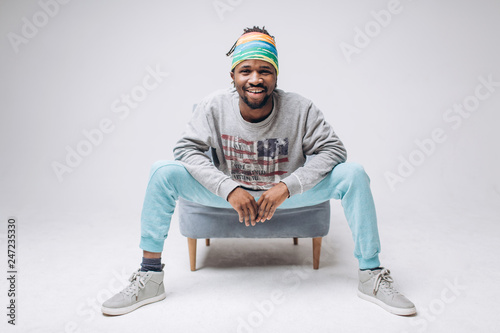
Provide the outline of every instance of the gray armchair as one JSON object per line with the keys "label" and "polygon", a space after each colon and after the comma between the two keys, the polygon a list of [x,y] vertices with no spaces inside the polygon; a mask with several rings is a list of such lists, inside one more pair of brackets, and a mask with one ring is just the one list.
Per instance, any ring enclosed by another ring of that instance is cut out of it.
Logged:
{"label": "gray armchair", "polygon": [[293,238],[294,245],[298,245],[298,238],[312,238],[313,246],[313,268],[318,270],[322,238],[328,234],[330,223],[330,202],[326,201],[318,205],[291,209],[277,209],[272,219],[263,223],[259,223],[253,227],[246,227],[244,223],[240,223],[237,212],[231,208],[219,208],[209,207],[188,201],[180,198],[178,203],[180,230],[181,234],[188,238],[190,265],[192,271],[196,271],[196,255],[197,239],[206,239],[206,246],[210,246],[210,239],[215,238]]}

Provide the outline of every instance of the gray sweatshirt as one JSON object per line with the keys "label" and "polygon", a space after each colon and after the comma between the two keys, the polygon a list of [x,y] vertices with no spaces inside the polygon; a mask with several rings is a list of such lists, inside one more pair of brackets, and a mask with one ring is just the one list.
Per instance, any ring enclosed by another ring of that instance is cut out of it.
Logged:
{"label": "gray sweatshirt", "polygon": [[[191,175],[206,188],[215,194],[225,199],[238,185],[253,192],[256,196],[280,182],[286,183],[291,196],[309,190],[322,180],[336,165],[346,160],[346,151],[342,143],[317,107],[309,100],[297,94],[276,89],[273,93],[274,105],[272,112],[265,120],[255,123],[246,122],[239,112],[239,96],[235,89],[231,88],[210,95],[197,105],[192,118],[181,138],[174,147],[174,157],[183,164]],[[316,156],[305,164],[308,155]],[[212,160],[206,153],[211,149]]]}

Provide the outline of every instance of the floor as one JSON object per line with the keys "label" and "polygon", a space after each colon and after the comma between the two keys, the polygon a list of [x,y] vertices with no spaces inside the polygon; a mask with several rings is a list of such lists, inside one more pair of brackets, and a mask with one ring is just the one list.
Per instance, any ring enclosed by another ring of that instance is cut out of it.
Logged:
{"label": "floor", "polygon": [[15,332],[136,332],[144,328],[152,332],[360,332],[494,332],[500,327],[496,304],[499,294],[500,268],[495,263],[499,254],[500,226],[497,215],[483,212],[481,216],[458,212],[440,212],[379,210],[379,225],[383,248],[381,258],[383,265],[390,269],[399,289],[417,305],[418,315],[411,317],[398,317],[356,297],[357,270],[350,233],[339,205],[333,202],[331,231],[324,239],[319,270],[312,270],[312,243],[310,239],[301,239],[296,247],[291,239],[251,240],[213,239],[209,247],[199,240],[197,272],[190,272],[186,239],[179,233],[176,214],[164,251],[166,296],[164,301],[146,306],[124,316],[104,317],[99,309],[103,300],[124,287],[128,277],[139,265],[141,254],[137,247],[139,227],[138,216],[121,216],[110,214],[95,216],[82,214],[42,216],[26,213],[19,216],[18,241],[19,274],[18,279],[18,315],[16,328],[2,321],[1,326]]}

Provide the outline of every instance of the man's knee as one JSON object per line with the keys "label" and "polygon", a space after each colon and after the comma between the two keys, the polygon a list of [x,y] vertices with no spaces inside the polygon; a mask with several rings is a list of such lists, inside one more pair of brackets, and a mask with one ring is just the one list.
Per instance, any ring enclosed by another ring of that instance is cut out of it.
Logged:
{"label": "man's knee", "polygon": [[354,162],[346,162],[337,165],[334,169],[335,172],[340,173],[341,177],[351,182],[360,181],[358,180],[365,181],[370,181],[370,180],[362,165],[358,163]]}
{"label": "man's knee", "polygon": [[161,160],[159,161],[155,161],[157,162],[153,163],[150,169],[150,174],[152,175],[158,170],[162,167],[172,162],[170,161],[165,160]]}
{"label": "man's knee", "polygon": [[150,176],[152,178],[174,179],[181,178],[187,171],[181,163],[174,161],[169,161],[161,160],[163,161],[158,161],[154,163],[151,167]]}

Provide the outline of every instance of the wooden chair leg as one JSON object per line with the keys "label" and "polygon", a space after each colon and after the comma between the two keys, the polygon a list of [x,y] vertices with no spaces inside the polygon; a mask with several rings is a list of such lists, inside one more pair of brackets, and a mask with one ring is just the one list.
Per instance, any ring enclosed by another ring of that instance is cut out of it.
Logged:
{"label": "wooden chair leg", "polygon": [[210,246],[210,240],[208,237],[206,240],[206,246]]}
{"label": "wooden chair leg", "polygon": [[188,242],[189,255],[190,261],[190,267],[191,271],[195,271],[196,269],[196,255],[197,239],[187,238]]}
{"label": "wooden chair leg", "polygon": [[317,237],[312,239],[313,243],[313,267],[314,269],[318,269],[319,267],[320,255],[321,249],[322,237]]}
{"label": "wooden chair leg", "polygon": [[298,245],[298,238],[294,237],[293,240],[294,245]]}

